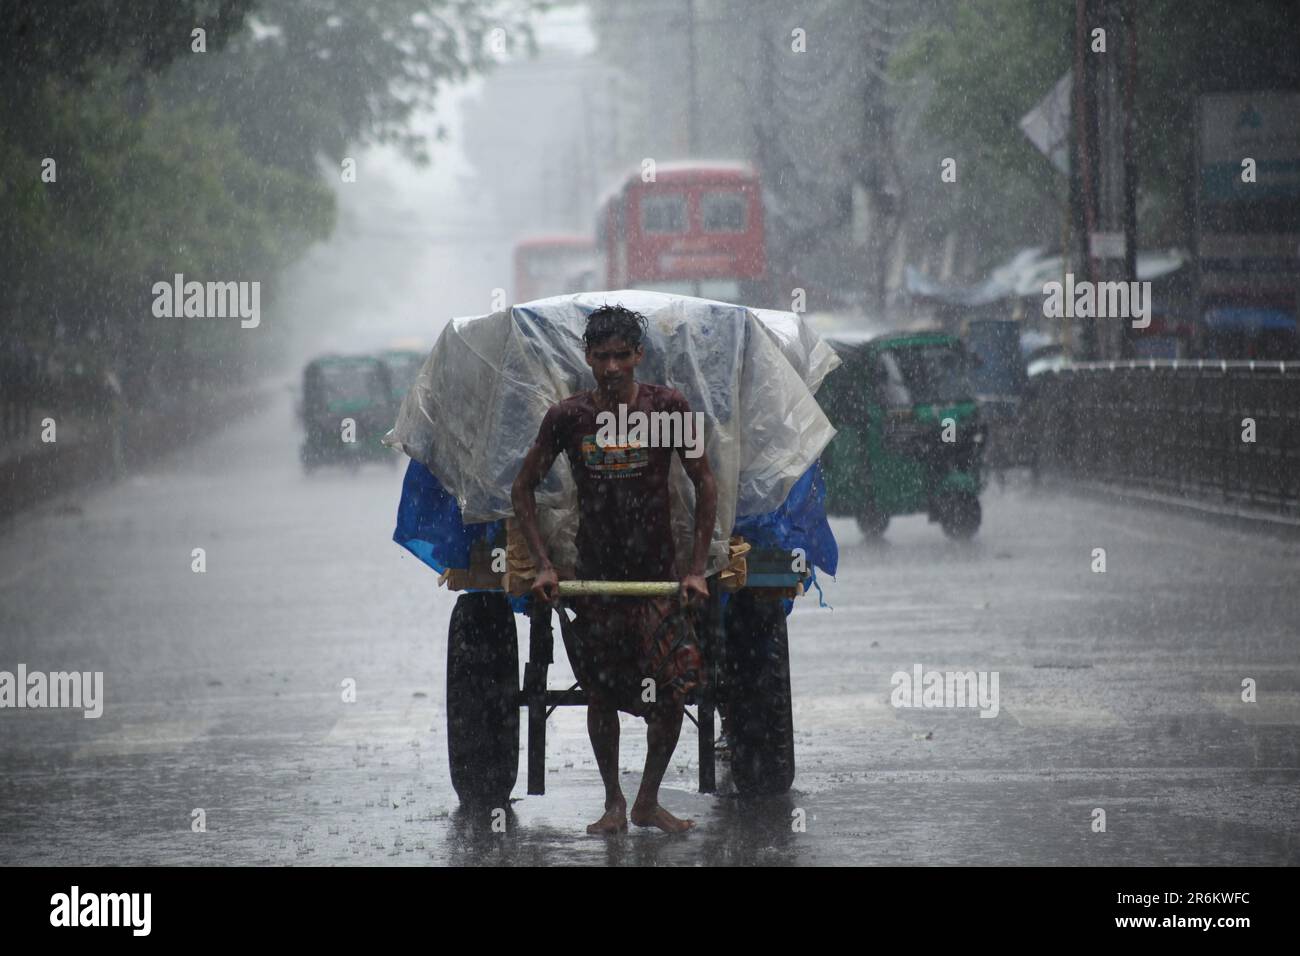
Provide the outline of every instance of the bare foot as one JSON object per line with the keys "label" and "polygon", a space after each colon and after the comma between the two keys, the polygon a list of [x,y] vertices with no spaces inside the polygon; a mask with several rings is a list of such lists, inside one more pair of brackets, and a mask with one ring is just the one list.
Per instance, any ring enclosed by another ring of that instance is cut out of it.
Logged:
{"label": "bare foot", "polygon": [[668,833],[677,833],[686,831],[694,827],[696,822],[690,819],[683,820],[676,817],[657,803],[649,807],[633,806],[631,813],[631,822],[637,826],[646,827],[656,827]]}
{"label": "bare foot", "polygon": [[627,818],[626,803],[621,800],[608,805],[605,812],[600,819],[586,828],[587,833],[593,835],[604,835],[627,831]]}

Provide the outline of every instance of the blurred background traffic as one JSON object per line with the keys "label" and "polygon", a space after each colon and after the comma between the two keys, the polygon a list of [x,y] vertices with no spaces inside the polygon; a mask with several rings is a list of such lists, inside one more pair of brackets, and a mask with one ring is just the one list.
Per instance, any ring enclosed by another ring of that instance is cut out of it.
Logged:
{"label": "blurred background traffic", "polygon": [[[116,6],[9,2],[0,34],[0,167],[2,460],[42,455],[40,422],[57,419],[60,441],[108,435],[128,450],[146,415],[266,381],[296,382],[305,425],[337,363],[305,367],[317,357],[368,354],[383,360],[395,395],[447,320],[547,295],[594,289],[647,288],[803,312],[823,334],[853,338],[910,328],[956,335],[977,358],[968,385],[993,430],[988,459],[1024,464],[1035,454],[1012,440],[1038,376],[1084,360],[1295,360],[1300,267],[1300,17],[1294,4],[1099,0],[806,0],[593,0],[565,3],[392,0],[186,0]],[[260,281],[266,320],[254,330],[231,320],[159,317],[151,307],[153,284],[179,274],[201,281]],[[1078,279],[1150,283],[1149,323],[1044,314],[1044,283]]]}

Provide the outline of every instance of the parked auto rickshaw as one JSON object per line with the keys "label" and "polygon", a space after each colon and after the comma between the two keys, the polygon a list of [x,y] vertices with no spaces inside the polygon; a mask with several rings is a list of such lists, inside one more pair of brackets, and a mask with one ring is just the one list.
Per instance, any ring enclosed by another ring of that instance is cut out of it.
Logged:
{"label": "parked auto rickshaw", "polygon": [[828,339],[844,363],[827,377],[818,398],[838,433],[821,457],[827,488],[827,513],[854,516],[865,537],[876,538],[884,533],[892,516],[924,512],[951,538],[971,538],[981,525],[981,455],[985,434],[969,375],[976,361],[953,334],[929,331],[892,333],[864,340]]}
{"label": "parked auto rickshaw", "polygon": [[330,356],[316,358],[304,369],[301,414],[306,436],[299,452],[304,470],[309,472],[318,465],[333,463],[359,464],[363,460],[384,460],[396,465],[400,460],[380,443],[389,426],[396,409],[389,368],[374,356]]}

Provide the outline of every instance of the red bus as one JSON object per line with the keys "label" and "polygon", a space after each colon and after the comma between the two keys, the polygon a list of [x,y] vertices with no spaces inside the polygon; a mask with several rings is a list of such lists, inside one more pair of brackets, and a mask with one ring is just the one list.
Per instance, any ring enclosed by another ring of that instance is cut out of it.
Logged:
{"label": "red bus", "polygon": [[517,303],[557,295],[586,290],[587,286],[571,287],[572,283],[579,280],[583,275],[593,273],[596,254],[591,237],[566,234],[554,234],[521,240],[515,244],[513,257],[514,277],[513,301]]}
{"label": "red bus", "polygon": [[686,161],[660,164],[655,171],[655,182],[644,182],[640,171],[633,172],[608,195],[597,212],[597,244],[604,260],[606,289],[636,288],[753,304],[764,298],[760,286],[767,274],[761,189],[758,174],[748,163]]}

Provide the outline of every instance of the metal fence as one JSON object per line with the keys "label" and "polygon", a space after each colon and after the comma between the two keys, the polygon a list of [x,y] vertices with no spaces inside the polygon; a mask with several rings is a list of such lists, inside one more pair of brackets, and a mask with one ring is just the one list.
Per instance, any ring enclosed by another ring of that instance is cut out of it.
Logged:
{"label": "metal fence", "polygon": [[1025,426],[1034,434],[1037,468],[1083,479],[1139,487],[1168,494],[1214,500],[1300,517],[1300,362],[1140,360],[1075,364],[1037,379]]}

